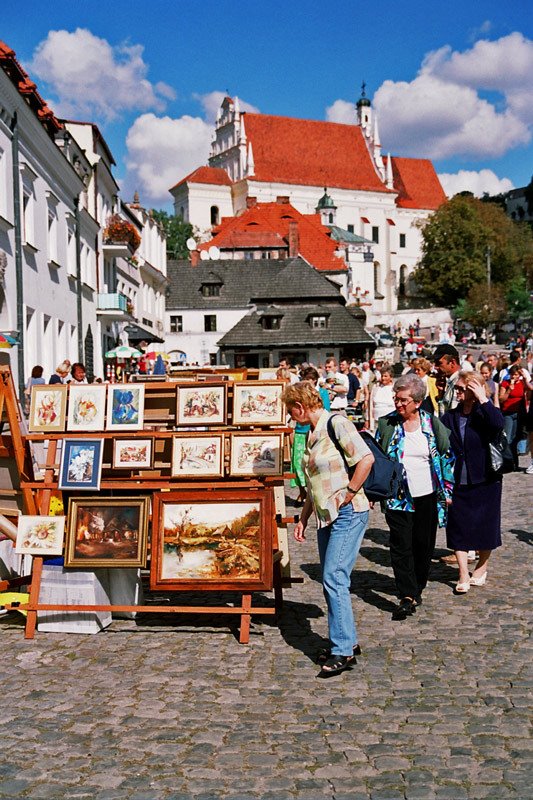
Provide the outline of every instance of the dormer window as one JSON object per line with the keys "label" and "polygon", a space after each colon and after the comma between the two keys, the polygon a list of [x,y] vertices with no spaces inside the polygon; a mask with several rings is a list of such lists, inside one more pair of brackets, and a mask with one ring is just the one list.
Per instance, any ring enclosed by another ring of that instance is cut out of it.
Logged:
{"label": "dormer window", "polygon": [[280,330],[281,326],[282,315],[272,315],[268,315],[264,315],[261,319],[261,323],[264,330]]}
{"label": "dormer window", "polygon": [[221,284],[215,283],[204,283],[201,288],[201,292],[203,297],[219,297],[221,289]]}
{"label": "dormer window", "polygon": [[328,327],[328,316],[330,315],[326,315],[312,314],[309,319],[310,327],[314,329],[324,329]]}

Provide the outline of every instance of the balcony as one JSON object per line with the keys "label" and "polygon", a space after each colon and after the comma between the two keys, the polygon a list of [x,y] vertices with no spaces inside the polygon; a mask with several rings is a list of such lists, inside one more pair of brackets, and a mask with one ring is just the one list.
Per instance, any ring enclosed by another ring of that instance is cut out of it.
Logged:
{"label": "balcony", "polygon": [[102,248],[104,256],[108,258],[121,258],[130,259],[133,257],[134,251],[128,242],[109,241],[103,241]]}
{"label": "balcony", "polygon": [[99,293],[97,296],[97,315],[110,321],[131,320],[131,316],[133,310],[131,302],[126,296],[120,293]]}

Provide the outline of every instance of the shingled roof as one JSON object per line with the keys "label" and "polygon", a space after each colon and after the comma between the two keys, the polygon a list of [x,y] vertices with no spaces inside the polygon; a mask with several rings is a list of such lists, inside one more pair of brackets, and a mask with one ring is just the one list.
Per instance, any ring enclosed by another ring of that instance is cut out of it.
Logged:
{"label": "shingled roof", "polygon": [[393,178],[394,186],[399,192],[396,202],[399,207],[420,209],[435,210],[447,199],[431,161],[424,159],[402,158],[392,157]]}

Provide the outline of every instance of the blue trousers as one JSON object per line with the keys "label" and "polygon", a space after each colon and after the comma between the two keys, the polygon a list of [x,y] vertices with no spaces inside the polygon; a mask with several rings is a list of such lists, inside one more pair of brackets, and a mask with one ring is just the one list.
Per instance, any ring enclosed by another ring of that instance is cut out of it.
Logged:
{"label": "blue trousers", "polygon": [[353,613],[350,591],[351,572],[355,564],[368,522],[369,512],[356,512],[351,502],[340,509],[337,519],[329,525],[318,529],[318,547],[323,579],[323,590],[327,605],[329,632],[332,655],[352,655],[353,647],[359,642]]}

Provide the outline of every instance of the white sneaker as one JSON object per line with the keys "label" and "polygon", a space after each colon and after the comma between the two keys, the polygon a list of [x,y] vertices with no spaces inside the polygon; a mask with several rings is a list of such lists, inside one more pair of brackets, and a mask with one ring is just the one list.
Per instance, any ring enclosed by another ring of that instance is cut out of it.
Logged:
{"label": "white sneaker", "polygon": [[529,475],[533,475],[533,460],[530,465],[526,468],[525,472]]}

